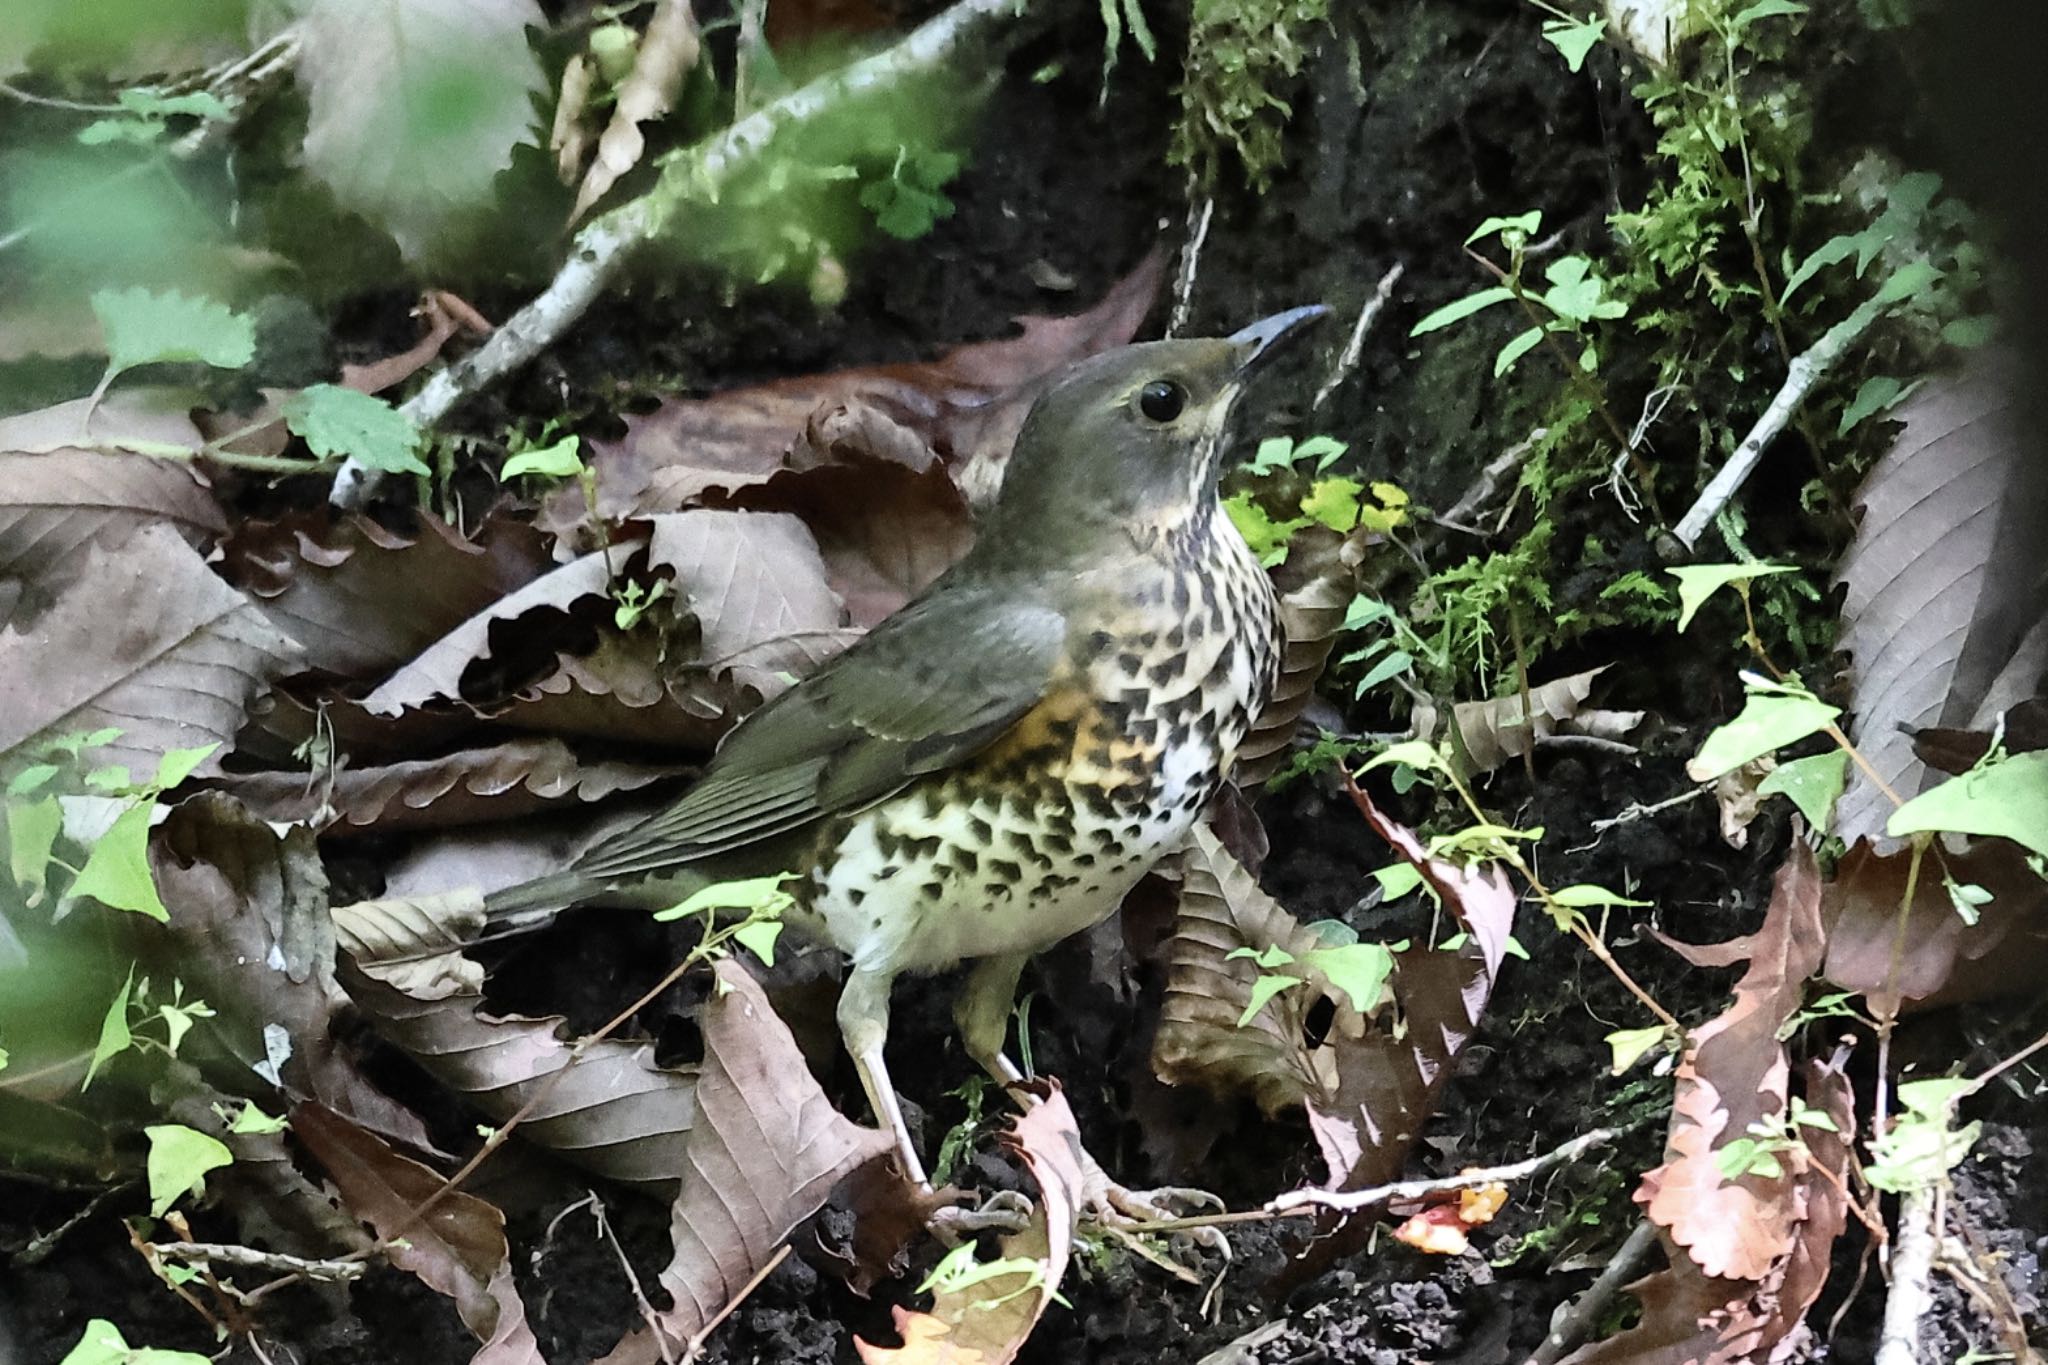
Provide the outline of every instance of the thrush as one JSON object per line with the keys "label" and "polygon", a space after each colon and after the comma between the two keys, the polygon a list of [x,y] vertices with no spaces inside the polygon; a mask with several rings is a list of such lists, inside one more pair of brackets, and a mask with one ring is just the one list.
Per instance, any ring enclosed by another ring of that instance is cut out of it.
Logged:
{"label": "thrush", "polygon": [[907,1174],[924,1178],[883,1058],[894,979],[976,963],[954,1011],[969,1054],[1006,1086],[1021,1078],[1002,1050],[1014,991],[1027,957],[1108,917],[1135,883],[1186,835],[1217,791],[1274,685],[1282,649],[1276,600],[1266,575],[1218,501],[1230,413],[1249,376],[1283,339],[1326,309],[1286,311],[1224,338],[1168,340],[1122,347],[1075,364],[1036,401],[1021,430],[997,497],[970,551],[916,600],[740,724],[680,800],[588,848],[566,871],[491,896],[487,910],[501,925],[655,877],[675,889],[743,873],[793,871],[791,922],[831,942],[851,960],[836,1018],[874,1113],[893,1133]]}

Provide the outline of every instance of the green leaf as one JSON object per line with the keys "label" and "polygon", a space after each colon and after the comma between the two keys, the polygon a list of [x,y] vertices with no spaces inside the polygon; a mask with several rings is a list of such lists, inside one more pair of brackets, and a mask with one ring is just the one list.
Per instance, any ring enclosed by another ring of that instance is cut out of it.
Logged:
{"label": "green leaf", "polygon": [[166,791],[176,787],[185,780],[221,746],[217,742],[201,746],[174,749],[165,753],[160,760],[155,779],[155,787]]}
{"label": "green leaf", "polygon": [[1362,678],[1355,690],[1355,695],[1361,696],[1374,687],[1411,670],[1414,662],[1413,656],[1408,651],[1396,649],[1384,658]]}
{"label": "green leaf", "polygon": [[140,117],[161,119],[178,116],[189,116],[206,119],[225,119],[233,116],[233,109],[216,94],[206,90],[199,90],[170,94],[153,87],[132,87],[120,91],[116,98],[123,108]]}
{"label": "green leaf", "polygon": [[1292,534],[1309,523],[1307,517],[1278,523],[1249,493],[1239,493],[1225,500],[1223,506],[1231,521],[1261,564],[1269,568],[1285,560]]}
{"label": "green leaf", "polygon": [[1411,893],[1422,885],[1423,879],[1421,871],[1412,864],[1402,861],[1375,870],[1370,874],[1380,885],[1383,900],[1392,901]]}
{"label": "green leaf", "polygon": [[1617,1076],[1624,1074],[1646,1055],[1655,1050],[1667,1040],[1668,1032],[1663,1026],[1650,1026],[1642,1028],[1619,1030],[1604,1036],[1612,1052],[1611,1074]]}
{"label": "green leaf", "polygon": [[1387,947],[1378,943],[1356,943],[1351,945],[1314,949],[1305,954],[1305,962],[1323,974],[1331,984],[1348,996],[1353,1007],[1361,1014],[1370,1014],[1378,1004],[1386,982],[1394,971],[1395,959]]}
{"label": "green leaf", "polygon": [[1676,630],[1683,633],[1700,607],[1720,588],[1737,583],[1746,583],[1760,577],[1796,571],[1797,566],[1756,563],[1733,563],[1674,567],[1665,571],[1677,579],[1681,610]]}
{"label": "green leaf", "polygon": [[1557,904],[1573,909],[1627,907],[1648,907],[1652,902],[1628,898],[1594,884],[1574,884],[1555,890],[1550,898]]}
{"label": "green leaf", "polygon": [[1543,329],[1539,327],[1531,327],[1513,338],[1502,346],[1495,359],[1492,372],[1495,379],[1504,376],[1518,360],[1541,341]]}
{"label": "green leaf", "polygon": [[1524,239],[1538,232],[1542,219],[1542,210],[1532,210],[1519,215],[1487,217],[1466,239],[1463,244],[1469,246],[1488,236],[1499,233],[1506,237],[1512,233]]}
{"label": "green leaf", "polygon": [[1248,946],[1239,946],[1225,955],[1225,960],[1249,959],[1259,967],[1268,970],[1293,963],[1295,959],[1292,953],[1277,944],[1271,944],[1256,950]]}
{"label": "green leaf", "polygon": [[1605,35],[1607,21],[1603,18],[1557,19],[1545,22],[1541,31],[1542,37],[1553,45],[1564,57],[1571,72],[1579,72],[1588,53]]}
{"label": "green leaf", "polygon": [[144,1130],[149,1142],[146,1170],[151,1200],[151,1217],[161,1217],[176,1200],[189,1192],[203,1192],[205,1174],[231,1164],[233,1159],[230,1149],[216,1138],[181,1124],[148,1125]]}
{"label": "green leaf", "polygon": [[[230,1122],[229,1131],[235,1134],[267,1135],[284,1131],[289,1126],[286,1118],[268,1115],[255,1102],[243,1102],[239,1110]],[[218,1112],[221,1106],[215,1106]]]}
{"label": "green leaf", "polygon": [[759,919],[747,921],[733,930],[733,938],[756,955],[765,966],[773,967],[774,963],[774,949],[778,938],[785,926],[780,920]]}
{"label": "green leaf", "polygon": [[1358,481],[1341,477],[1319,479],[1299,504],[1302,512],[1315,521],[1339,533],[1348,533],[1357,525],[1359,510],[1359,499],[1364,487]]}
{"label": "green leaf", "polygon": [[153,802],[142,801],[126,808],[93,846],[85,864],[69,888],[68,896],[88,896],[112,908],[140,913],[167,923],[169,915],[159,896],[148,865],[147,846]]}
{"label": "green leaf", "polygon": [[109,355],[108,374],[113,375],[141,365],[163,362],[198,362],[226,370],[248,365],[254,356],[255,336],[253,321],[212,300],[173,293],[160,294],[138,287],[121,290],[101,290],[92,295],[92,306],[100,322]]}
{"label": "green leaf", "polygon": [[1751,693],[1740,715],[1711,733],[1695,758],[1687,764],[1687,773],[1697,782],[1708,782],[1756,758],[1824,730],[1842,712],[1806,693]]}
{"label": "green leaf", "polygon": [[1787,303],[1795,292],[1821,270],[1856,255],[1865,234],[1844,234],[1831,238],[1799,264],[1790,275],[1780,296],[1781,307]]}
{"label": "green leaf", "polygon": [[9,841],[9,860],[11,875],[18,886],[31,893],[39,893],[47,886],[46,875],[54,845],[62,826],[62,807],[53,795],[31,802],[9,801],[6,807],[6,825]]}
{"label": "green leaf", "polygon": [[128,1048],[133,1041],[128,1022],[128,1010],[135,968],[131,965],[128,975],[103,1017],[100,1034],[88,1066],[88,1071],[81,1085],[81,1093],[91,1084],[101,1066]]}
{"label": "green leaf", "polygon": [[80,1340],[61,1361],[59,1365],[211,1365],[209,1357],[198,1353],[129,1346],[118,1329],[108,1320],[95,1318],[89,1321]]}
{"label": "green leaf", "polygon": [[1839,421],[1837,435],[1844,435],[1867,418],[1889,409],[1902,397],[1904,387],[1898,379],[1887,376],[1874,376],[1865,380],[1843,412]]}
{"label": "green leaf", "polygon": [[1364,765],[1360,772],[1371,771],[1380,767],[1400,764],[1420,772],[1433,771],[1450,772],[1448,764],[1436,747],[1427,741],[1417,739],[1392,744]]}
{"label": "green leaf", "polygon": [[1237,1027],[1244,1028],[1271,999],[1289,987],[1302,984],[1303,978],[1289,975],[1260,975],[1253,983],[1248,1002],[1237,1021]]}
{"label": "green leaf", "polygon": [[580,437],[572,433],[546,446],[525,451],[510,457],[500,470],[501,482],[525,475],[559,478],[571,478],[582,472],[586,466],[580,456]]}
{"label": "green leaf", "polygon": [[1765,18],[1807,14],[1807,6],[1797,0],[1755,0],[1755,2],[1737,13],[1730,22],[1733,29],[1739,32],[1752,23]]}
{"label": "green leaf", "polygon": [[1936,831],[2008,838],[2042,857],[2048,857],[2048,750],[2007,756],[1950,779],[1912,799],[1891,814],[1885,832],[1893,837]]}
{"label": "green leaf", "polygon": [[309,448],[320,458],[351,458],[368,467],[391,473],[430,473],[418,455],[424,436],[411,418],[383,400],[340,385],[318,383],[290,396],[281,407],[288,429],[306,440]]}
{"label": "green leaf", "polygon": [[790,894],[782,889],[784,884],[794,879],[796,873],[783,873],[769,876],[716,883],[702,888],[674,906],[656,913],[654,919],[667,921],[726,910],[743,910],[765,916],[778,914],[791,903]]}
{"label": "green leaf", "polygon": [[1497,304],[1511,300],[1514,296],[1512,291],[1504,287],[1492,287],[1472,294],[1432,311],[1411,328],[1410,336],[1418,336],[1453,324]]}
{"label": "green leaf", "polygon": [[31,793],[46,785],[60,773],[61,768],[58,764],[40,763],[23,768],[7,783],[6,796],[23,796]]}
{"label": "green leaf", "polygon": [[1953,319],[1942,326],[1940,336],[1945,343],[1963,349],[1977,349],[1985,346],[1995,339],[1998,328],[1996,315],[1985,314]]}
{"label": "green leaf", "polygon": [[1791,800],[1813,830],[1825,833],[1830,826],[1835,804],[1844,790],[1849,757],[1845,750],[1835,750],[1782,762],[1759,784],[1758,791],[1764,795],[1784,795]]}
{"label": "green leaf", "polygon": [[1976,1088],[1974,1082],[1963,1078],[1930,1078],[1901,1083],[1895,1093],[1905,1112],[1888,1132],[1877,1135],[1870,1141],[1875,1160],[1866,1167],[1865,1174],[1872,1185],[1887,1192],[1902,1193],[1931,1185],[1966,1157],[1982,1129],[1977,1121],[1951,1131],[1955,1103]]}

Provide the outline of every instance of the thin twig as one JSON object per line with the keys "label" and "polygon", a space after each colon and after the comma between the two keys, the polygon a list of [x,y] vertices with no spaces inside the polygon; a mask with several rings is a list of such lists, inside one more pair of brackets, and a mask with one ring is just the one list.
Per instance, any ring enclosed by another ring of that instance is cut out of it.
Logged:
{"label": "thin twig", "polygon": [[1823,335],[1813,346],[1790,362],[1784,382],[1764,412],[1738,446],[1728,463],[1719,471],[1672,530],[1689,551],[1717,515],[1750,476],[1765,451],[1798,410],[1809,392],[1825,377],[1884,311],[1868,302]]}
{"label": "thin twig", "polygon": [[1347,343],[1325,380],[1312,399],[1311,409],[1319,409],[1351,375],[1359,365],[1365,340],[1405,272],[1405,265],[1397,262],[1383,274],[1372,295],[1362,307]]}
{"label": "thin twig", "polygon": [[239,1245],[180,1241],[150,1243],[159,1255],[183,1261],[295,1274],[310,1280],[345,1282],[360,1278],[367,1270],[363,1261],[343,1258],[311,1259]]}
{"label": "thin twig", "polygon": [[1874,1365],[1922,1365],[1919,1343],[1919,1325],[1932,1309],[1931,1273],[1939,1240],[1937,1228],[1941,1207],[1938,1186],[1931,1185],[1910,1191],[1903,1198],[1889,1268],[1890,1283]]}
{"label": "thin twig", "polygon": [[593,1189],[585,1202],[590,1209],[600,1237],[612,1250],[628,1283],[637,1309],[654,1337],[657,1348],[665,1365],[675,1365],[676,1360],[667,1337],[660,1329],[660,1316],[648,1300],[636,1271],[610,1226],[604,1204]]}
{"label": "thin twig", "polygon": [[[959,0],[891,47],[815,80],[725,128],[668,163],[655,187],[639,198],[591,219],[572,239],[567,259],[550,284],[470,355],[434,375],[401,409],[422,429],[433,429],[457,406],[540,354],[582,317],[614,280],[635,248],[676,227],[676,220],[744,167],[758,162],[767,146],[792,128],[817,124],[843,110],[850,101],[962,63],[965,48],[1000,21],[1025,12],[1021,0]],[[330,497],[338,507],[359,507],[381,481],[381,473],[350,459],[337,472]]]}
{"label": "thin twig", "polygon": [[2044,1034],[2017,1052],[1994,1065],[1982,1074],[1972,1083],[1971,1092],[1980,1091],[1994,1079],[2048,1046],[2048,1034]]}
{"label": "thin twig", "polygon": [[[1215,204],[1213,196],[1204,196],[1198,209],[1190,198],[1188,240],[1183,252],[1175,283],[1174,304],[1165,335],[1170,338],[1178,335],[1189,321],[1192,307],[1192,296],[1198,271],[1200,259],[1213,218]],[[1192,179],[1189,188],[1192,196]]]}
{"label": "thin twig", "polygon": [[1598,1128],[1573,1138],[1550,1151],[1521,1161],[1488,1168],[1470,1170],[1437,1179],[1396,1182],[1359,1191],[1296,1190],[1279,1196],[1266,1206],[1278,1214],[1309,1208],[1355,1213],[1398,1200],[1412,1200],[1484,1186],[1523,1180],[1557,1166],[1572,1163],[1587,1152],[1614,1142],[1623,1130],[1615,1128]]}
{"label": "thin twig", "polygon": [[1528,436],[1492,459],[1449,509],[1434,519],[1435,524],[1470,534],[1485,534],[1467,524],[1478,516],[1498,495],[1500,487],[1512,475],[1517,475],[1536,445],[1548,435],[1547,428],[1537,427]]}
{"label": "thin twig", "polygon": [[716,1314],[691,1336],[687,1344],[684,1359],[689,1361],[697,1358],[711,1335],[791,1253],[792,1247],[785,1242],[777,1251],[732,1297]]}
{"label": "thin twig", "polygon": [[1637,1278],[1657,1246],[1656,1228],[1647,1220],[1640,1221],[1594,1282],[1575,1300],[1559,1310],[1541,1344],[1528,1359],[1525,1365],[1554,1365],[1593,1333],[1625,1285]]}

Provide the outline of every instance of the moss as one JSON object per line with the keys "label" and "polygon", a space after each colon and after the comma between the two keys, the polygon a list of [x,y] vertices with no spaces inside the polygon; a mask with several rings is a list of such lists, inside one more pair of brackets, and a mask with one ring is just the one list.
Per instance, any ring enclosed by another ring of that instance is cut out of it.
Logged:
{"label": "moss", "polygon": [[1310,27],[1329,20],[1329,0],[1194,0],[1181,95],[1182,114],[1170,152],[1171,163],[1187,167],[1202,185],[1214,186],[1226,161],[1234,157],[1253,188],[1264,189],[1283,158],[1282,131],[1293,110],[1277,88],[1298,75],[1308,54],[1304,38]]}

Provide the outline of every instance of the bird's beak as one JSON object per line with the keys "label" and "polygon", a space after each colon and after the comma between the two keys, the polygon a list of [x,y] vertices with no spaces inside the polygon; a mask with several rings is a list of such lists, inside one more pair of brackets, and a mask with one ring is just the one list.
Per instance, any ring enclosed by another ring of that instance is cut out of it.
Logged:
{"label": "bird's beak", "polygon": [[1266,318],[1241,329],[1227,338],[1239,352],[1238,372],[1240,376],[1265,362],[1287,340],[1331,311],[1326,305],[1313,304],[1295,308]]}

